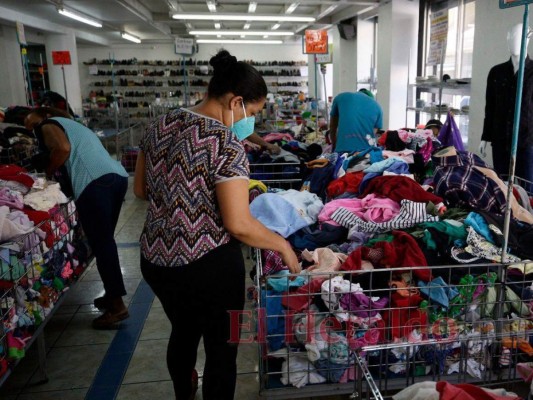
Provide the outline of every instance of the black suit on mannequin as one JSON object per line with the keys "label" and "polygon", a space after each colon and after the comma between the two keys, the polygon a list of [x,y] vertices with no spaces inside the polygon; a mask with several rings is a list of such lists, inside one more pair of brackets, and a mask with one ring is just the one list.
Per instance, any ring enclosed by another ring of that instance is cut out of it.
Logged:
{"label": "black suit on mannequin", "polygon": [[[492,149],[494,168],[498,174],[508,174],[511,149],[512,136],[517,80],[517,75],[514,71],[512,61],[510,60],[504,63],[496,65],[490,70],[487,80],[485,115],[483,131],[481,139],[492,143]],[[519,132],[516,173],[517,176],[530,180],[532,179],[532,161],[530,160],[533,150],[533,62],[528,56],[525,61],[524,82]]]}

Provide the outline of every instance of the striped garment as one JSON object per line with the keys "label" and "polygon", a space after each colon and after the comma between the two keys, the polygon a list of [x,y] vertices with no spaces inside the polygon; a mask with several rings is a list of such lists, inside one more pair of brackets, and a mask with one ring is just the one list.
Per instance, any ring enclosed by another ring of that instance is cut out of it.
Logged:
{"label": "striped garment", "polygon": [[104,175],[113,173],[126,177],[129,175],[122,165],[117,161],[111,158],[109,154],[93,131],[81,124],[68,118],[54,117],[46,121],[51,122],[55,121],[54,125],[59,126],[63,129],[71,145],[71,149],[69,157],[65,164],[68,173],[71,180],[75,198],[78,199],[88,184]]}
{"label": "striped garment", "polygon": [[150,125],[139,145],[146,155],[146,176],[149,205],[146,222],[141,237],[141,250],[144,257],[150,262],[157,265],[174,267],[191,263],[217,247],[229,242],[230,236],[224,227],[217,202],[215,190],[216,184],[232,179],[248,179],[249,171],[248,163],[243,146],[229,129],[220,122],[185,109],[179,109],[166,114]]}
{"label": "striped garment", "polygon": [[342,207],[338,209],[331,215],[331,219],[347,229],[363,232],[380,233],[387,232],[398,229],[404,229],[414,226],[419,223],[433,221],[438,221],[438,217],[428,215],[426,211],[426,203],[415,202],[408,200],[401,200],[399,214],[389,221],[380,223],[369,222],[362,219],[347,209]]}

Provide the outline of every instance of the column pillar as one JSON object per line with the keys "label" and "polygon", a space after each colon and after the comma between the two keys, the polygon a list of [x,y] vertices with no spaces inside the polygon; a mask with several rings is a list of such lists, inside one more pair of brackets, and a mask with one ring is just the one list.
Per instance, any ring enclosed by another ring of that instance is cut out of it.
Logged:
{"label": "column pillar", "polygon": [[22,60],[21,55],[21,49],[17,39],[16,27],[4,26],[0,25],[0,60],[2,60],[0,63],[0,106],[21,105],[28,105],[25,93],[25,85]]}
{"label": "column pillar", "polygon": [[[82,110],[82,98],[79,73],[79,67],[76,43],[76,39],[74,33],[69,33],[65,34],[47,34],[45,40],[46,51],[48,64],[48,70],[50,85],[50,90],[58,93],[67,98],[70,105],[76,113],[80,114]],[[64,65],[67,93],[66,97],[61,65],[53,65],[52,51],[70,51],[71,65]]]}
{"label": "column pillar", "polygon": [[341,38],[336,26],[329,31],[333,37],[333,69],[334,73],[333,80],[333,97],[342,92],[350,91],[355,92],[357,87],[357,40],[346,40]]}
{"label": "column pillar", "polygon": [[398,129],[405,126],[407,99],[407,89],[408,81],[413,82],[416,76],[416,62],[418,34],[419,0],[394,0],[380,6],[379,11],[378,34],[377,89],[377,100],[383,109],[384,116],[383,121],[385,129]]}

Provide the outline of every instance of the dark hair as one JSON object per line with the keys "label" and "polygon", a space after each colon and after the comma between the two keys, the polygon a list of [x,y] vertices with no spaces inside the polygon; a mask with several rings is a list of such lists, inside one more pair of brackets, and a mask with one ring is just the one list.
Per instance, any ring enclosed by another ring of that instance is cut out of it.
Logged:
{"label": "dark hair", "polygon": [[208,87],[208,96],[214,98],[220,97],[230,92],[237,96],[242,96],[244,102],[251,102],[260,100],[265,98],[268,92],[266,84],[260,73],[253,67],[249,64],[238,60],[227,51],[222,49],[215,56],[210,59],[209,63],[213,68],[214,72]]}
{"label": "dark hair", "polygon": [[35,114],[45,119],[47,118],[54,117],[63,117],[65,118],[72,119],[72,116],[65,111],[60,109],[49,107],[39,107],[29,111],[27,115],[31,114]]}

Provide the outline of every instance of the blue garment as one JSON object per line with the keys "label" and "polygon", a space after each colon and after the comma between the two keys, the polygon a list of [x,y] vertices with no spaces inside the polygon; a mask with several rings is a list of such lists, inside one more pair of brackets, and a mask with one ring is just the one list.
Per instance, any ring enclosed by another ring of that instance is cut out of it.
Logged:
{"label": "blue garment", "polygon": [[308,225],[308,222],[300,215],[295,207],[281,196],[273,193],[265,193],[254,199],[250,205],[250,211],[253,216],[268,228],[286,238],[300,229]]}
{"label": "blue garment", "polygon": [[320,359],[315,362],[315,367],[318,373],[329,381],[335,383],[340,382],[340,380],[349,366],[349,363],[343,364],[339,364],[331,362],[327,359]]}
{"label": "blue garment", "polygon": [[[282,306],[282,297],[280,292],[272,291],[261,291],[261,303],[265,305],[264,316],[266,318],[266,338],[268,342],[270,351],[276,351],[283,347],[285,343],[284,339],[285,337],[285,311]],[[259,324],[263,324],[265,320],[259,320]],[[265,327],[262,326],[263,332]],[[259,333],[260,326],[258,330]]]}
{"label": "blue garment", "polygon": [[320,227],[316,224],[311,226],[305,227],[292,235],[288,239],[291,244],[294,248],[303,250],[306,249],[312,251],[320,247],[325,247],[330,244],[344,241],[347,234],[346,228],[325,223],[320,225]]}
{"label": "blue garment", "polygon": [[71,180],[75,198],[79,198],[86,187],[90,183],[104,175],[109,174],[116,174],[128,178],[128,174],[122,165],[117,161],[111,158],[109,154],[105,149],[96,134],[82,124],[66,118],[55,117],[50,119],[57,121],[62,127],[70,143],[71,148],[69,158],[65,164],[69,176]]}
{"label": "blue garment", "polygon": [[441,305],[446,308],[450,307],[448,302],[459,294],[458,290],[453,286],[449,286],[445,282],[441,277],[437,277],[427,284],[423,281],[419,281],[418,283],[421,292],[425,294],[428,297],[434,302]]}
{"label": "blue garment", "polygon": [[464,221],[464,224],[472,227],[475,231],[486,239],[491,243],[495,244],[491,231],[486,221],[481,215],[474,212],[470,212]]}
{"label": "blue garment", "polygon": [[274,274],[270,275],[266,278],[267,283],[270,288],[278,292],[282,292],[287,291],[291,288],[295,288],[300,287],[307,283],[307,277],[302,276],[298,276],[291,280],[289,277],[291,271],[285,270],[280,270]]}
{"label": "blue garment", "polygon": [[363,150],[375,144],[375,138],[374,129],[381,129],[383,124],[383,113],[379,104],[368,96],[362,93],[343,92],[336,96],[333,101],[330,114],[333,117],[338,117],[337,139],[335,152],[352,152],[356,150]]}

